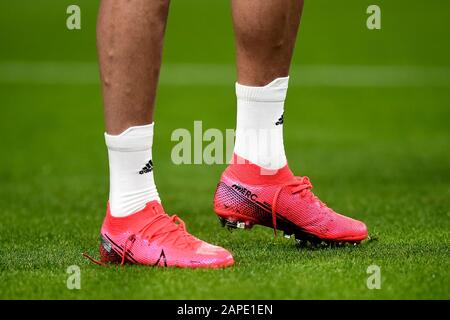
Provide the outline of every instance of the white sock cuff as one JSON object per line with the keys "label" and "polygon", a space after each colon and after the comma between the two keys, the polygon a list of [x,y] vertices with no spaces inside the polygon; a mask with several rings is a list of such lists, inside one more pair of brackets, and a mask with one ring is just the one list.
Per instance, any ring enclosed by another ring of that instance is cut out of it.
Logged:
{"label": "white sock cuff", "polygon": [[110,150],[126,152],[144,151],[145,150],[151,149],[153,142],[153,138],[154,122],[148,125],[136,126],[130,127],[120,134],[118,135],[110,135],[105,132],[105,141],[108,148]]}
{"label": "white sock cuff", "polygon": [[236,82],[236,95],[239,100],[245,101],[268,102],[283,102],[286,98],[287,90],[288,88],[289,76],[274,79],[273,81],[266,85],[261,87],[257,87],[242,85]]}

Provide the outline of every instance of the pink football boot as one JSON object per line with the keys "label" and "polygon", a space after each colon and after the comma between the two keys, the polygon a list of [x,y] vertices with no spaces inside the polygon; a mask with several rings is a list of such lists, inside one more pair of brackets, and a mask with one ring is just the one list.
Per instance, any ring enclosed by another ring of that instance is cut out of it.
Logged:
{"label": "pink football boot", "polygon": [[286,236],[294,235],[299,242],[309,241],[314,244],[324,242],[333,244],[346,242],[357,243],[367,238],[368,234],[367,229],[364,223],[342,215],[335,212],[318,199],[311,191],[312,185],[308,177],[295,177],[287,165],[281,169],[271,172],[234,155],[234,159],[222,175],[214,196],[214,209],[224,226],[235,228],[250,228],[256,224],[266,226],[274,229],[275,235],[277,230],[283,231]]}
{"label": "pink football boot", "polygon": [[101,263],[117,263],[122,264],[127,263],[169,267],[210,268],[232,266],[234,262],[232,255],[226,250],[220,247],[209,244],[196,238],[187,232],[184,222],[175,215],[168,216],[159,202],[153,201],[148,203],[143,210],[126,217],[114,217],[110,214],[109,205],[101,231],[101,242],[100,247]]}

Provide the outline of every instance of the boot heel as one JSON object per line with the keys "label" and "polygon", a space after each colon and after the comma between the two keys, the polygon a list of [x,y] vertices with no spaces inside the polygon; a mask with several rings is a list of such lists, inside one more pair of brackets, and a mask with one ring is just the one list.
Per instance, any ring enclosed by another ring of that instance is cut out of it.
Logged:
{"label": "boot heel", "polygon": [[249,221],[241,221],[235,220],[228,218],[220,217],[219,215],[219,220],[221,224],[222,227],[226,227],[229,229],[250,229],[253,227],[253,223]]}

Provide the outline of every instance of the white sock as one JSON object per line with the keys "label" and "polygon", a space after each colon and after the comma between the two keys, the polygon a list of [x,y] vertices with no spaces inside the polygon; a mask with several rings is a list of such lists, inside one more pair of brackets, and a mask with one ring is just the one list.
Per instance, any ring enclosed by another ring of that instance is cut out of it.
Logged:
{"label": "white sock", "polygon": [[160,201],[154,180],[153,173],[152,151],[153,137],[153,129],[154,123],[147,125],[131,127],[118,135],[110,135],[105,132],[105,140],[108,148],[110,179],[110,187],[109,202],[112,216],[120,217],[127,216],[143,209],[148,202],[154,200]]}
{"label": "white sock", "polygon": [[277,78],[267,85],[262,87],[254,87],[241,85],[236,82],[237,108],[237,118],[236,135],[234,151],[237,155],[245,159],[266,169],[275,170],[282,168],[287,164],[284,147],[283,138],[283,124],[284,102],[286,97],[289,77]]}

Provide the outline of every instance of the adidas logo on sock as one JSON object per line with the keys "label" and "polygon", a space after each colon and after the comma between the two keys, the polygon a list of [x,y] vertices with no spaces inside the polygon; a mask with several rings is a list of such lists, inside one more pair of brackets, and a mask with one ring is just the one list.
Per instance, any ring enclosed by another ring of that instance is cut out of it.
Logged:
{"label": "adidas logo on sock", "polygon": [[152,160],[149,160],[145,166],[143,167],[141,171],[139,171],[139,174],[142,174],[140,175],[151,172],[153,169],[153,164]]}
{"label": "adidas logo on sock", "polygon": [[280,125],[284,123],[284,112],[275,124],[276,125]]}

